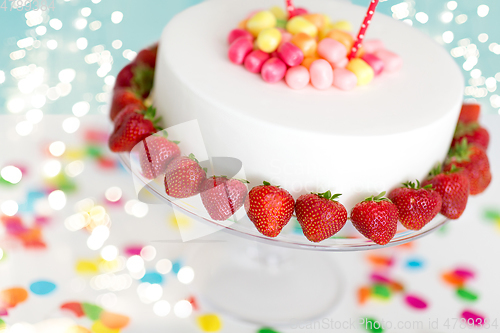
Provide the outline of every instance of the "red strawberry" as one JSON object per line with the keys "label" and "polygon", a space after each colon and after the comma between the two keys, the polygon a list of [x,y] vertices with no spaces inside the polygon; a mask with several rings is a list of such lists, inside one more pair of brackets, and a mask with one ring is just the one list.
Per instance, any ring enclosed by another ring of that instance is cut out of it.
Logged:
{"label": "red strawberry", "polygon": [[486,150],[489,144],[490,138],[488,131],[484,128],[480,126],[477,122],[470,122],[466,123],[459,121],[456,128],[454,138],[452,143],[452,147],[459,143],[461,143],[464,138],[467,139],[468,143],[477,145]]}
{"label": "red strawberry", "polygon": [[461,143],[456,145],[450,150],[447,161],[445,162],[444,171],[450,171],[453,166],[465,169],[467,175],[470,183],[470,194],[475,195],[483,192],[487,188],[490,183],[492,178],[489,161],[485,151],[480,147],[473,144],[469,145],[466,139],[463,139]]}
{"label": "red strawberry", "polygon": [[114,91],[110,111],[110,117],[112,121],[123,108],[129,105],[133,105],[140,109],[146,109],[142,101],[132,90],[124,88],[119,88]]}
{"label": "red strawberry", "polygon": [[397,230],[398,214],[397,207],[388,199],[383,197],[386,193],[382,191],[379,195],[370,197],[355,205],[351,212],[351,221],[354,227],[363,235],[379,245],[386,245],[395,235]]}
{"label": "red strawberry", "polygon": [[314,242],[319,242],[332,236],[338,232],[345,224],[347,220],[347,210],[342,204],[335,200],[341,195],[339,194],[331,195],[330,191],[318,194],[313,193],[300,196],[296,201],[295,208],[297,219],[301,226],[304,234],[309,241]]}
{"label": "red strawberry", "polygon": [[432,189],[432,184],[428,184],[427,186],[421,187],[420,183],[417,179],[416,183],[410,182],[404,183],[403,187],[397,188],[390,192],[388,197],[397,207],[399,214],[399,220],[404,227],[411,230],[420,230],[440,212],[442,205],[442,200],[440,194]]}
{"label": "red strawberry", "polygon": [[112,152],[120,152],[131,151],[137,143],[156,132],[155,123],[160,120],[155,118],[155,109],[150,107],[147,111],[141,110],[139,111],[133,104],[124,108],[116,117],[114,121],[114,130],[109,139],[109,146]]}
{"label": "red strawberry", "polygon": [[425,180],[421,185],[426,186],[432,184],[435,191],[439,193],[442,199],[442,205],[440,213],[450,219],[458,219],[462,214],[466,207],[469,193],[469,187],[470,187],[468,178],[464,172],[455,168],[451,171],[442,173],[441,165],[439,165],[431,171],[429,179]]}
{"label": "red strawberry", "polygon": [[137,94],[143,98],[146,98],[149,94],[153,86],[154,76],[154,68],[152,68],[148,65],[143,63],[138,63],[132,62],[124,67],[117,76],[115,83],[114,90],[121,88],[130,88]]}
{"label": "red strawberry", "polygon": [[176,142],[169,141],[167,138],[167,133],[164,131],[152,135],[143,140],[142,144],[138,145],[138,149],[140,163],[143,175],[149,179],[154,179],[165,172],[168,164],[170,162],[175,158],[180,156],[181,152]]}
{"label": "red strawberry", "polygon": [[247,191],[247,187],[242,181],[235,179],[229,179],[224,176],[219,177],[213,176],[203,181],[200,187],[201,198],[204,206],[212,219],[219,221],[227,220],[230,217],[239,209],[243,206]]}
{"label": "red strawberry", "polygon": [[245,207],[248,217],[255,225],[258,231],[264,235],[270,237],[276,237],[280,233],[282,229],[289,221],[294,211],[294,199],[287,191],[276,186],[272,186],[269,182],[264,182],[264,185],[257,186],[251,189],[245,201]]}
{"label": "red strawberry", "polygon": [[152,48],[144,49],[139,52],[134,60],[135,63],[142,64],[149,66],[151,68],[155,68],[156,62],[156,55],[157,46],[156,48]]}
{"label": "red strawberry", "polygon": [[121,69],[116,78],[115,83],[114,89],[121,88],[127,88],[132,87],[132,81],[134,77],[133,69],[134,65],[133,63],[130,63]]}
{"label": "red strawberry", "polygon": [[199,193],[199,188],[201,184],[206,178],[206,170],[202,169],[198,161],[192,153],[187,157],[178,157],[169,163],[166,170],[164,179],[166,194],[175,198],[187,198],[195,195]]}
{"label": "red strawberry", "polygon": [[463,104],[462,107],[459,117],[459,121],[461,121],[465,123],[478,121],[480,113],[481,107],[479,104]]}

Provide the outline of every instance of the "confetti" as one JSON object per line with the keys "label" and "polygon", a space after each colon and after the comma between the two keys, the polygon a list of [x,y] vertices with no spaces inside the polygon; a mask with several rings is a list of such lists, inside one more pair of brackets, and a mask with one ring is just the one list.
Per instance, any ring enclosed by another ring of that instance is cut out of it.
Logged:
{"label": "confetti", "polygon": [[467,322],[470,318],[471,321],[473,321],[474,325],[478,326],[479,325],[483,325],[485,321],[485,317],[469,310],[462,311],[461,318],[464,318]]}
{"label": "confetti", "polygon": [[0,329],[4,329],[6,326],[5,322],[0,318]]}
{"label": "confetti", "polygon": [[445,282],[449,284],[457,287],[461,287],[464,285],[465,279],[452,273],[453,272],[443,273],[442,277]]}
{"label": "confetti", "polygon": [[57,286],[53,283],[49,281],[40,280],[35,282],[30,285],[30,288],[31,292],[37,295],[45,295],[49,294],[55,290]]}
{"label": "confetti", "polygon": [[162,284],[163,282],[163,276],[157,272],[151,271],[153,272],[146,272],[146,274],[141,278],[141,282],[147,282],[153,284]]}
{"label": "confetti", "polygon": [[7,308],[12,308],[23,302],[27,300],[28,296],[28,294],[27,290],[21,287],[16,287],[14,288],[6,289],[0,292],[0,302]]}
{"label": "confetti", "polygon": [[393,258],[384,256],[372,255],[368,255],[367,258],[370,263],[376,266],[392,266],[393,264]]}
{"label": "confetti", "polygon": [[220,330],[222,326],[221,320],[220,320],[219,316],[218,316],[214,314],[208,314],[197,317],[197,322],[201,330],[205,332],[216,332]]}
{"label": "confetti", "polygon": [[117,333],[121,330],[117,329],[112,329],[105,326],[100,320],[96,320],[93,324],[91,328],[92,332],[95,333]]}
{"label": "confetti", "polygon": [[141,251],[143,247],[144,246],[139,246],[135,245],[133,246],[129,246],[124,249],[124,253],[128,256],[132,256],[136,255],[140,256]]}
{"label": "confetti", "polygon": [[374,296],[380,299],[384,299],[385,300],[389,299],[391,295],[391,291],[389,287],[387,285],[381,284],[376,284],[372,286],[371,293]]}
{"label": "confetti", "polygon": [[190,304],[191,302],[192,308],[194,311],[198,311],[199,310],[199,306],[197,301],[195,297],[193,296],[191,296],[187,298],[187,300]]}
{"label": "confetti", "polygon": [[0,307],[0,316],[8,316],[8,310],[6,308]]}
{"label": "confetti", "polygon": [[380,283],[387,283],[387,284],[391,283],[391,280],[388,278],[382,275],[377,273],[372,273],[370,277],[372,281]]}
{"label": "confetti", "polygon": [[64,333],[91,333],[91,331],[84,327],[77,325],[76,326],[72,326]]}
{"label": "confetti", "polygon": [[411,307],[417,309],[423,309],[427,308],[427,302],[426,302],[421,298],[414,295],[407,295],[405,298],[405,302]]}
{"label": "confetti", "polygon": [[98,266],[97,265],[94,261],[86,260],[78,260],[75,268],[76,272],[80,274],[94,274],[99,272]]}
{"label": "confetti", "polygon": [[475,276],[474,272],[468,269],[462,268],[457,268],[459,269],[455,269],[453,272],[454,275],[465,279],[474,278]]}
{"label": "confetti", "polygon": [[363,286],[358,289],[358,294],[357,292],[358,299],[358,303],[361,305],[365,303],[369,298],[371,294],[371,290],[369,287]]}
{"label": "confetti", "polygon": [[261,328],[256,332],[259,333],[281,333],[271,328],[265,327]]}
{"label": "confetti", "polygon": [[389,287],[392,291],[396,292],[400,292],[404,291],[404,286],[400,283],[395,281],[391,281],[390,285],[389,283]]}
{"label": "confetti", "polygon": [[125,316],[120,314],[112,313],[107,311],[103,311],[100,315],[99,319],[103,325],[110,329],[121,329],[125,327],[129,324],[130,320],[129,316]]}
{"label": "confetti", "polygon": [[182,264],[180,260],[177,260],[172,263],[172,271],[174,274],[178,274],[181,268],[182,268]]}
{"label": "confetti", "polygon": [[478,299],[478,295],[475,293],[469,290],[462,288],[458,288],[456,291],[458,297],[459,297],[464,300],[469,301],[475,301]]}
{"label": "confetti", "polygon": [[96,305],[84,302],[83,301],[82,306],[83,311],[88,318],[95,321],[96,320],[98,320],[103,310],[102,308]]}
{"label": "confetti", "polygon": [[382,325],[379,322],[372,318],[365,318],[365,319],[363,322],[363,327],[364,327],[366,331],[373,333],[382,333],[383,331]]}
{"label": "confetti", "polygon": [[411,259],[408,259],[406,266],[411,269],[419,269],[423,267],[423,261],[419,259],[415,258]]}
{"label": "confetti", "polygon": [[85,314],[83,308],[81,304],[77,302],[69,302],[61,305],[60,308],[63,310],[67,310],[71,312],[77,317],[83,317]]}

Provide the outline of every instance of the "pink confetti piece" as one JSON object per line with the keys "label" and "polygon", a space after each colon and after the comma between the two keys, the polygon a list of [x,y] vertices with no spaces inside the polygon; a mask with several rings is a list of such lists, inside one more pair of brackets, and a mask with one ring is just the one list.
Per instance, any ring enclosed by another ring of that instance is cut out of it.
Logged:
{"label": "pink confetti piece", "polygon": [[427,302],[426,302],[421,298],[414,295],[407,295],[405,298],[406,303],[411,307],[417,309],[424,309],[428,307]]}
{"label": "pink confetti piece", "polygon": [[124,249],[125,254],[129,256],[138,255],[140,255],[142,250],[143,246],[133,245],[135,246],[129,246]]}
{"label": "pink confetti piece", "polygon": [[0,307],[0,316],[8,316],[8,310],[6,308]]}
{"label": "pink confetti piece", "polygon": [[485,317],[469,310],[464,310],[461,315],[461,317],[465,319],[467,321],[469,321],[469,319],[473,321],[474,325],[483,325],[485,321]]}
{"label": "pink confetti piece", "polygon": [[458,268],[453,271],[453,274],[462,278],[466,279],[470,279],[475,277],[475,273],[472,271],[468,269],[464,268]]}
{"label": "pink confetti piece", "polygon": [[370,277],[372,281],[380,283],[385,283],[389,284],[393,281],[388,278],[380,274],[376,273],[372,273]]}

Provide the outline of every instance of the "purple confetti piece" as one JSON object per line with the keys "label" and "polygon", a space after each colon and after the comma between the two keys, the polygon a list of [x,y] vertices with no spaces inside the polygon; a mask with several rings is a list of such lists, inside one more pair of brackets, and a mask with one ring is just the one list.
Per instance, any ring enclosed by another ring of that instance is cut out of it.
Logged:
{"label": "purple confetti piece", "polygon": [[475,276],[474,272],[468,269],[464,268],[456,268],[458,269],[454,270],[453,274],[455,274],[455,275],[465,279],[474,278]]}
{"label": "purple confetti piece", "polygon": [[466,310],[462,312],[461,317],[464,318],[467,322],[470,318],[473,321],[474,325],[483,325],[485,321],[485,317],[473,312],[469,310]]}
{"label": "purple confetti piece", "polygon": [[390,284],[392,281],[388,278],[380,274],[376,273],[372,273],[370,277],[372,281],[380,283],[385,283]]}
{"label": "purple confetti piece", "polygon": [[405,298],[406,303],[410,306],[416,309],[424,309],[428,307],[427,302],[426,302],[422,299],[421,298],[414,295],[407,295]]}

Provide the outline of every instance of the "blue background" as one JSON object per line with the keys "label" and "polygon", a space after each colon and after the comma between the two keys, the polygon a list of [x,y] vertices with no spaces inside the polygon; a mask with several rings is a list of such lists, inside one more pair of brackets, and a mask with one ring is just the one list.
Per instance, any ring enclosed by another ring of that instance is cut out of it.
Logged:
{"label": "blue background", "polygon": [[[80,101],[90,102],[90,113],[107,113],[106,102],[111,85],[105,85],[104,77],[100,77],[96,74],[99,64],[87,64],[84,57],[92,53],[92,48],[101,44],[101,49],[108,50],[112,57],[112,67],[107,75],[115,76],[128,61],[123,55],[124,50],[138,51],[158,39],[164,26],[172,16],[187,7],[201,1],[195,0],[152,0],[148,1],[128,0],[69,0],[54,0],[54,10],[44,12],[44,22],[34,27],[27,26],[26,11],[10,10],[8,0],[6,9],[0,7],[0,68],[6,78],[2,84],[2,73],[0,71],[0,113],[11,113],[7,105],[12,99],[19,98],[25,102],[18,114],[22,114],[33,108],[30,98],[35,92],[24,94],[18,89],[19,80],[11,75],[12,69],[33,64],[44,69],[43,80],[46,87],[55,87],[59,82],[58,74],[62,69],[73,68],[76,72],[76,77],[71,83],[71,93],[54,101],[47,99],[45,105],[40,108],[45,114],[70,114],[73,105]],[[472,68],[480,71],[464,70],[467,88],[465,98],[479,100],[487,113],[500,113],[500,98],[496,89],[496,84],[500,79],[500,46],[495,47],[500,40],[499,20],[500,16],[500,0],[457,0],[455,10],[452,2],[440,0],[400,1],[389,0],[380,3],[377,10],[388,15],[398,16],[401,20],[411,20],[413,25],[439,41],[445,31],[453,32],[454,37],[451,42],[442,44],[450,51],[455,49],[455,54],[465,50],[478,58],[478,63]],[[30,36],[41,42],[38,48],[28,47],[23,58],[16,60],[11,59],[11,53],[20,50],[17,41]],[[83,17],[80,9],[84,7],[89,7],[92,13],[85,19],[89,22],[83,30],[76,29],[74,21]],[[82,50],[76,49],[75,40],[84,36],[88,41],[87,49]],[[111,22],[111,14],[115,11],[123,12],[123,20],[118,24]],[[478,16],[478,6],[485,4],[489,7],[489,13],[484,17]],[[53,29],[48,22],[54,18],[59,19],[63,25],[60,30]],[[420,12],[427,14],[429,20],[424,24],[418,21],[414,15]],[[35,28],[40,25],[47,26],[47,33],[39,37],[35,32]],[[89,23],[100,20],[102,26],[96,31],[89,30]],[[59,44],[55,50],[47,49],[46,42],[53,39]],[[111,42],[118,39],[124,43],[120,49],[113,48]],[[443,22],[442,17],[445,12],[450,12],[451,18],[451,22]],[[488,41],[479,42],[478,37],[482,32],[488,34]],[[457,16],[467,14],[467,20],[461,24],[457,23]],[[456,56],[456,60],[461,68],[465,61],[464,56]],[[353,0],[354,3],[367,6],[369,0]],[[485,87],[485,81],[489,77],[489,86]],[[356,31],[358,22],[352,22]]]}

